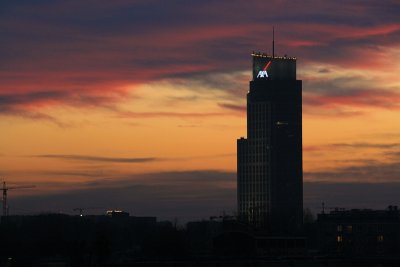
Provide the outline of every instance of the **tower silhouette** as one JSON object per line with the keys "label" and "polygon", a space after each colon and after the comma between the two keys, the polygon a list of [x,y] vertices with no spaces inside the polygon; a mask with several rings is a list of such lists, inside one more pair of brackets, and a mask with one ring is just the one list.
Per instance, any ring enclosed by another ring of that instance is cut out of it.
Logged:
{"label": "tower silhouette", "polygon": [[302,224],[302,211],[303,201],[302,182],[303,178],[302,169],[302,81],[296,79],[296,58],[286,56],[282,57],[258,53],[252,53],[253,65],[253,78],[250,82],[250,89],[247,95],[247,139],[243,137],[237,140],[237,185],[238,211],[239,219],[257,228],[265,231],[271,235],[295,235],[301,232]]}

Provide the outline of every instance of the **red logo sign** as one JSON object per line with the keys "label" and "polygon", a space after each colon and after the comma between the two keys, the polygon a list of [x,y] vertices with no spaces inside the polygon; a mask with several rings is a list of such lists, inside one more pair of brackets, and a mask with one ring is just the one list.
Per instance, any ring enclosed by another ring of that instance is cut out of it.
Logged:
{"label": "red logo sign", "polygon": [[263,70],[260,70],[257,76],[257,78],[267,78],[268,76],[267,70],[271,63],[271,61],[269,61],[266,65]]}

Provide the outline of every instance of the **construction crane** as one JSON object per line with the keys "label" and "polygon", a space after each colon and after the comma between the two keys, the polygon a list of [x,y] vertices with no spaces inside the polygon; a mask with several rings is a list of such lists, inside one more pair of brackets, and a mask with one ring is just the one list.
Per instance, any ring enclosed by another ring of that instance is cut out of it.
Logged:
{"label": "construction crane", "polygon": [[2,198],[3,216],[8,216],[8,211],[7,198],[7,194],[8,190],[21,189],[33,188],[37,186],[33,185],[27,185],[17,186],[7,187],[5,181],[3,181],[3,187],[2,189],[3,193]]}
{"label": "construction crane", "polygon": [[79,216],[82,217],[83,215],[84,210],[94,210],[99,209],[103,209],[105,208],[97,207],[76,207],[78,208],[74,208],[73,211],[79,211]]}
{"label": "construction crane", "polygon": [[81,216],[82,218],[83,214],[84,208],[74,208],[73,211],[79,211],[79,216]]}
{"label": "construction crane", "polygon": [[325,214],[325,210],[330,210],[341,211],[345,210],[345,208],[335,207],[327,207],[323,201],[321,206],[322,214]]}

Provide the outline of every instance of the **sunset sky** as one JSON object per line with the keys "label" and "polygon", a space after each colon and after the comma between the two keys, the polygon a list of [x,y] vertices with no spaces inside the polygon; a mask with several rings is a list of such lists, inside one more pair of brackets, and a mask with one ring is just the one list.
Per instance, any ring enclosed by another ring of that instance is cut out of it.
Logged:
{"label": "sunset sky", "polygon": [[103,0],[77,1],[32,0],[28,1],[1,1],[0,9],[0,178],[11,185],[37,185],[34,189],[9,191],[10,214],[33,214],[47,211],[73,213],[72,208],[85,207],[90,214],[98,214],[109,208],[121,208],[135,215],[147,215],[184,220],[234,212],[236,204],[236,139],[246,135],[246,95],[251,77],[251,51],[271,53],[272,26],[275,26],[275,53],[297,57],[297,78],[303,80],[303,147],[305,192],[305,207],[316,210],[323,200],[328,206],[385,208],[389,204],[400,204],[400,56],[400,3],[396,1],[251,1]]}

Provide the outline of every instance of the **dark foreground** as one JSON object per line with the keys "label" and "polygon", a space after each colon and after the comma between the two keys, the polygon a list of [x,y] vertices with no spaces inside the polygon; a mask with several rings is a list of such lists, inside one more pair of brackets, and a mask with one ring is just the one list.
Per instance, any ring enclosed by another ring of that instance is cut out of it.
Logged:
{"label": "dark foreground", "polygon": [[331,234],[331,223],[326,227],[326,220],[318,226],[318,223],[310,223],[306,225],[303,237],[267,237],[259,236],[231,221],[205,221],[188,223],[185,227],[179,227],[169,222],[157,222],[155,217],[144,217],[74,216],[51,214],[34,216],[10,216],[2,220],[0,226],[0,267],[23,266],[57,266],[61,267],[98,266],[141,266],[145,267],[156,266],[231,267],[254,266],[311,266],[358,266],[369,267],[400,266],[400,256],[398,243],[394,237],[396,232],[388,232],[382,240],[376,240],[376,234],[371,227],[367,229],[371,236],[370,241],[367,234],[362,234],[360,243],[357,238],[357,225],[353,224],[352,233],[343,232],[340,228],[342,238],[337,242],[337,226]]}

